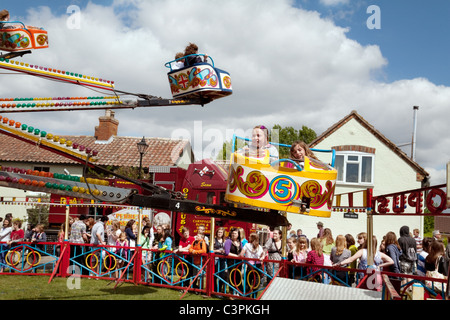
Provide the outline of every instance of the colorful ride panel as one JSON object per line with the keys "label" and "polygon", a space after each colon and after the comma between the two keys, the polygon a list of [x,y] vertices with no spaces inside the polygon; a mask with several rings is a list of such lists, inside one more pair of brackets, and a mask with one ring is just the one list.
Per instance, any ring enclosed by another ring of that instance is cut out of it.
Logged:
{"label": "colorful ride panel", "polygon": [[171,65],[179,59],[166,63],[166,67],[170,68],[168,75],[171,90],[173,98],[203,98],[209,100],[213,100],[227,96],[232,94],[232,88],[230,73],[214,67],[214,63],[200,63],[174,70]]}
{"label": "colorful ride panel", "polygon": [[[0,27],[0,50],[3,50],[11,52],[24,51],[24,50],[37,49],[48,48],[48,37],[47,32],[41,28],[26,26],[21,22],[17,21],[9,21],[5,23],[4,22],[2,27]],[[14,26],[14,24],[18,25],[22,26]]]}
{"label": "colorful ride panel", "polygon": [[[316,160],[305,157],[304,168],[289,168],[278,165],[290,160],[285,159],[269,164],[267,156],[261,160],[250,158],[236,152],[231,157],[230,171],[225,198],[226,201],[257,207],[321,217],[330,217],[331,213],[337,173],[335,169],[328,165]],[[301,207],[309,202],[309,211]]]}

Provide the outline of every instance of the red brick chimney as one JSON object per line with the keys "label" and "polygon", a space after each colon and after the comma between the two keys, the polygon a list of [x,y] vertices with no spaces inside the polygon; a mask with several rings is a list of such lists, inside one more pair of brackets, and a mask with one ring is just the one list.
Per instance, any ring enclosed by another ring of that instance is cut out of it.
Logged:
{"label": "red brick chimney", "polygon": [[96,140],[105,141],[109,140],[112,136],[117,136],[119,122],[118,120],[114,118],[114,111],[110,110],[106,110],[105,115],[106,116],[103,116],[99,117],[99,126],[95,127],[95,135]]}

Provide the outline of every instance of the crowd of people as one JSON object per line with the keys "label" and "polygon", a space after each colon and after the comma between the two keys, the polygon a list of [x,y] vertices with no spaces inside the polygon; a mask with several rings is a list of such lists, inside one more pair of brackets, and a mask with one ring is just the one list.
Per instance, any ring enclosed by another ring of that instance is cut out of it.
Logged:
{"label": "crowd of people", "polygon": [[[401,280],[404,284],[408,278],[407,275],[415,275],[425,277],[436,277],[445,279],[448,275],[448,270],[450,259],[450,243],[446,247],[438,229],[433,232],[433,237],[420,237],[420,231],[415,228],[411,234],[408,226],[401,226],[398,235],[392,231],[383,236],[378,246],[378,240],[374,235],[372,241],[372,251],[374,255],[373,261],[375,269],[388,272],[391,279]],[[308,268],[308,273],[313,273],[319,269],[316,265],[337,266],[335,276],[344,282],[354,283],[356,274],[352,271],[346,271],[342,268],[366,270],[368,266],[368,241],[366,232],[357,233],[356,239],[350,234],[338,235],[334,238],[330,228],[324,228],[322,222],[317,222],[318,235],[310,240],[300,230],[289,232],[287,241],[289,250],[288,260],[295,263],[311,264],[315,266]],[[321,274],[316,274],[319,280],[323,281]],[[359,275],[360,279],[365,275],[362,271]],[[295,269],[293,273],[295,278]]]}
{"label": "crowd of people", "polygon": [[[83,244],[89,244],[109,247],[119,258],[115,274],[131,257],[138,243],[143,249],[142,262],[146,264],[171,252],[179,255],[200,269],[205,260],[201,255],[207,253],[210,246],[209,239],[205,232],[205,226],[199,224],[194,237],[187,227],[183,227],[181,239],[175,243],[170,227],[162,225],[154,226],[146,216],[143,220],[140,237],[137,220],[129,220],[124,227],[117,221],[111,221],[107,227],[108,216],[101,216],[97,221],[82,215],[77,218],[70,218],[67,238],[74,247],[72,253],[82,250]],[[289,277],[297,278],[309,275],[318,281],[328,283],[331,277],[318,272],[322,266],[334,267],[335,277],[351,285],[356,282],[356,274],[361,279],[364,275],[364,270],[368,268],[368,244],[367,233],[361,231],[355,237],[351,234],[333,236],[331,229],[324,227],[322,222],[317,222],[318,234],[310,240],[301,230],[290,230],[292,226],[288,227],[286,246],[287,261],[292,262],[289,266]],[[432,237],[421,238],[419,230],[415,228],[411,234],[408,226],[402,226],[397,234],[391,230],[379,241],[374,235],[372,241],[373,262],[376,269],[389,272],[390,279],[406,279],[409,274],[425,277],[447,277],[450,258],[450,243],[446,247],[439,231],[435,230]],[[277,228],[268,230],[266,240],[262,241],[259,234],[251,233],[247,237],[243,228],[231,228],[228,232],[222,227],[216,227],[212,247],[215,254],[216,271],[224,281],[216,281],[217,290],[224,291],[230,274],[242,276],[242,264],[231,262],[237,258],[244,258],[254,268],[246,268],[247,272],[256,271],[260,278],[257,283],[249,284],[255,287],[268,279],[278,275],[280,262],[283,258],[283,242],[281,230]],[[44,226],[40,224],[23,231],[21,219],[13,219],[9,213],[2,222],[0,233],[0,240],[2,248],[1,262],[4,266],[6,249],[13,247],[22,241],[29,241],[36,244],[46,241]],[[59,241],[63,241],[65,237],[63,224],[59,233]],[[201,288],[201,276],[192,287]],[[193,268],[189,268],[188,279],[194,274]],[[79,263],[85,263],[78,252]],[[242,283],[238,278],[234,283]]]}
{"label": "crowd of people", "polygon": [[28,225],[26,232],[22,228],[23,221],[19,218],[13,218],[13,213],[7,213],[4,219],[0,219],[0,221],[2,224],[0,228],[0,272],[4,272],[4,266],[7,265],[6,260],[6,256],[8,251],[18,245],[19,242],[30,242],[38,247],[42,249],[42,243],[46,242],[47,240],[46,234],[44,230],[44,224]]}

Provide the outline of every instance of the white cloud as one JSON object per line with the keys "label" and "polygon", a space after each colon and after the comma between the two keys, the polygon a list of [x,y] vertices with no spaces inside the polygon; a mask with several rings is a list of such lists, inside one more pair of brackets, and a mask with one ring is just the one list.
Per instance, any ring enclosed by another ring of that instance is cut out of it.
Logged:
{"label": "white cloud", "polygon": [[[217,67],[230,72],[235,92],[229,97],[212,102],[204,107],[186,106],[118,110],[115,117],[120,121],[119,134],[127,136],[154,136],[169,137],[179,127],[194,133],[194,121],[203,121],[202,129],[219,129],[224,135],[227,129],[246,129],[257,124],[291,126],[298,128],[304,125],[312,128],[319,134],[353,110],[357,110],[364,118],[395,143],[409,142],[412,134],[412,106],[419,105],[416,160],[431,173],[442,176],[442,165],[450,160],[450,140],[446,137],[450,109],[447,105],[450,97],[450,88],[435,85],[426,79],[418,78],[386,83],[374,78],[374,74],[382,74],[388,63],[378,46],[364,46],[346,36],[348,30],[337,26],[317,13],[292,7],[290,1],[249,0],[245,1],[177,0],[116,0],[112,7],[91,4],[82,9],[80,29],[68,29],[66,23],[69,15],[56,16],[46,7],[28,11],[27,23],[43,26],[49,32],[50,48],[37,51],[21,60],[45,66],[54,66],[115,81],[116,89],[125,91],[171,98],[164,63],[170,60],[190,42],[198,43],[201,51],[212,55]],[[87,89],[22,75],[1,75],[0,80],[0,96],[5,97],[102,95]],[[10,116],[60,134],[92,134],[102,111],[79,112],[16,114]],[[346,1],[323,1],[329,4]]]}
{"label": "white cloud", "polygon": [[335,6],[344,4],[348,4],[349,2],[349,0],[320,0],[320,3],[327,6]]}

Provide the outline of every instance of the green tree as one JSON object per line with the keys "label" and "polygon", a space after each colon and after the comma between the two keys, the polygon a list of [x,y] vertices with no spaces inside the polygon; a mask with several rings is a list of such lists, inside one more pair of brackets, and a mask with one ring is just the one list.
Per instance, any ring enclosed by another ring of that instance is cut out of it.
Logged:
{"label": "green tree", "polygon": [[[229,158],[233,151],[232,150],[232,140],[228,140],[223,143],[223,146],[221,151],[219,151],[218,156],[217,154],[216,160],[229,160]],[[235,145],[236,150],[243,147],[245,145],[245,141],[238,139],[237,139],[235,143],[236,143],[236,147]]]}
{"label": "green tree", "polygon": [[[40,203],[36,201],[32,208],[27,209],[28,218],[27,219],[27,223],[33,225],[35,225],[39,223],[44,225],[46,228],[48,225],[49,209],[49,205],[38,204]],[[44,194],[43,194],[38,198],[42,199],[40,201],[44,203],[49,203],[50,201],[50,197]]]}
{"label": "green tree", "polygon": [[[277,142],[281,144],[291,145],[295,140],[301,140],[308,144],[314,140],[317,136],[314,130],[304,125],[302,127],[299,131],[291,126],[286,127],[282,127],[278,124],[275,124],[272,129],[271,136],[271,141]],[[279,151],[280,155],[280,158],[289,158],[289,148],[285,147],[280,147]]]}

